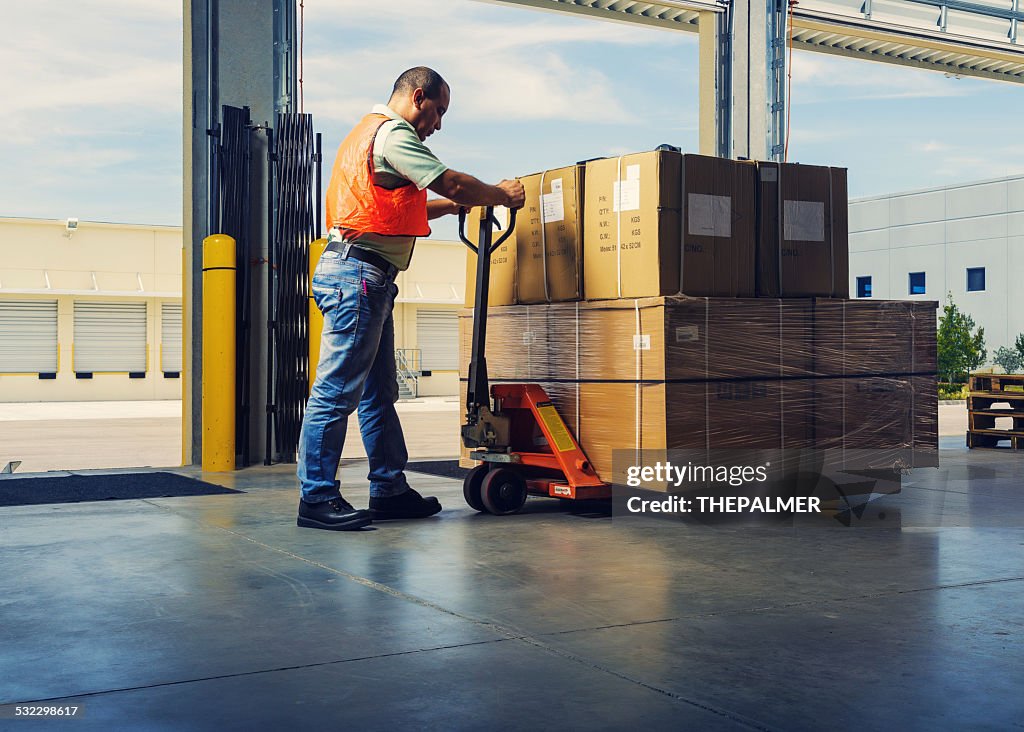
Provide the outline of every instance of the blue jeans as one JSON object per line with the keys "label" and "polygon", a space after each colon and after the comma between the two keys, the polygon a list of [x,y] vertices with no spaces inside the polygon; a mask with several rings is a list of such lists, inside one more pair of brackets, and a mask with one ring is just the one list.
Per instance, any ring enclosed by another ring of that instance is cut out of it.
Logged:
{"label": "blue jeans", "polygon": [[305,411],[299,444],[298,475],[303,500],[314,504],[340,496],[340,484],[336,478],[350,414],[357,409],[361,434],[369,460],[370,497],[389,497],[405,492],[409,487],[404,474],[408,456],[402,428],[394,406],[398,398],[394,345],[393,306],[399,288],[378,268],[354,259],[342,259],[340,253],[329,250],[322,255],[312,280],[312,294],[325,319],[316,376]]}

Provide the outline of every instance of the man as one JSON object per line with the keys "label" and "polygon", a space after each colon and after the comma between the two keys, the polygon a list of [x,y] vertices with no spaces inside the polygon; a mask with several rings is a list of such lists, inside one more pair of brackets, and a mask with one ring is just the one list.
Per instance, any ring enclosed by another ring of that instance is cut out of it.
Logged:
{"label": "man", "polygon": [[[408,458],[403,432],[394,405],[398,398],[392,312],[397,291],[394,276],[408,267],[416,237],[429,235],[428,220],[459,212],[460,206],[495,205],[522,207],[525,193],[519,181],[505,180],[494,186],[444,166],[423,143],[440,127],[450,104],[450,87],[434,70],[418,66],[403,73],[396,81],[388,104],[375,106],[340,145],[326,196],[327,246],[312,279],[313,297],[325,316],[317,375],[305,412],[299,448],[298,470],[301,492],[297,523],[302,527],[336,530],[358,530],[374,520],[424,518],[442,510],[437,498],[423,497],[408,485],[403,471]],[[341,496],[337,473],[349,416],[357,408],[363,443],[369,457],[370,510],[356,510]],[[444,198],[427,201],[427,189]]]}

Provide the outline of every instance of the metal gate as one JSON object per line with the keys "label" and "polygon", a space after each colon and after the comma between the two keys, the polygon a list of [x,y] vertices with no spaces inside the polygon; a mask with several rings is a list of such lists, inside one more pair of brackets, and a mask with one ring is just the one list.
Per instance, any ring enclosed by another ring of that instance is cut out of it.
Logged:
{"label": "metal gate", "polygon": [[274,144],[269,146],[272,166],[271,187],[273,204],[270,248],[269,289],[272,310],[268,322],[268,333],[271,347],[268,351],[268,399],[266,463],[271,463],[271,435],[274,436],[279,460],[294,463],[308,390],[308,263],[310,243],[320,236],[320,135],[314,133],[312,115],[298,113],[278,114]]}
{"label": "metal gate", "polygon": [[231,236],[236,242],[236,396],[236,419],[235,424],[237,461],[240,468],[250,464],[251,340],[252,259],[249,234],[251,203],[250,198],[251,126],[249,106],[240,108],[224,105],[222,109],[222,122],[218,127],[216,152],[218,188],[217,214],[219,219],[216,231]]}

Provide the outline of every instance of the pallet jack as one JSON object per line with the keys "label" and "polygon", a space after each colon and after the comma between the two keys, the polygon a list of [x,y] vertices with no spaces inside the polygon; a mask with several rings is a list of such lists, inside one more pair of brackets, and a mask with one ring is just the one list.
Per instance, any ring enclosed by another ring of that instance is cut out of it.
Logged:
{"label": "pallet jack", "polygon": [[569,499],[605,499],[611,497],[611,487],[600,479],[543,388],[539,384],[505,383],[489,386],[485,352],[491,254],[511,235],[515,228],[516,210],[511,210],[506,231],[492,244],[493,226],[499,226],[492,206],[488,206],[481,217],[477,247],[465,236],[466,208],[459,210],[459,239],[477,254],[476,291],[466,406],[466,421],[461,430],[462,443],[471,450],[470,457],[484,462],[471,470],[464,482],[464,498],[477,511],[500,515],[519,512],[529,495]]}

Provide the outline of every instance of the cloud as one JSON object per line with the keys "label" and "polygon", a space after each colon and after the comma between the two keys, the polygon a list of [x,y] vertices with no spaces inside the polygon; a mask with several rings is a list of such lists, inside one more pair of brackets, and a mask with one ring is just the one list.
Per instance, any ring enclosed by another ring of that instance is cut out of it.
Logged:
{"label": "cloud", "polygon": [[1024,155],[1008,156],[997,153],[985,155],[971,154],[964,149],[957,154],[944,156],[934,170],[936,175],[951,181],[965,181],[994,178],[998,178],[1021,174],[1024,170]]}
{"label": "cloud", "polygon": [[135,122],[141,114],[150,114],[180,119],[182,100],[181,4],[169,2],[129,2],[125,0],[83,0],[69,10],[66,3],[42,0],[38,2],[11,4],[5,11],[8,32],[0,49],[0,67],[5,68],[5,114],[0,117],[0,136],[17,144],[41,143],[59,127],[73,134],[77,124],[89,115],[84,110],[119,110],[119,114],[110,114],[108,122]]}
{"label": "cloud", "polygon": [[926,153],[941,152],[947,151],[952,149],[951,145],[937,141],[932,140],[921,143],[917,143],[912,147],[917,151]]}
{"label": "cloud", "polygon": [[0,65],[5,69],[4,114],[0,116],[0,154],[5,162],[5,180],[0,183],[0,200],[6,215],[64,215],[71,209],[93,218],[178,223],[181,219],[180,201],[166,197],[167,184],[180,191],[182,98],[182,3],[175,0],[35,0],[29,3],[4,3],[5,39],[0,48]]}
{"label": "cloud", "polygon": [[[615,55],[626,53],[624,47],[678,46],[681,35],[563,16],[547,15],[510,7],[495,8],[465,0],[424,3],[395,0],[384,6],[369,8],[362,2],[334,2],[307,9],[305,24],[308,35],[306,49],[319,49],[304,60],[305,97],[309,108],[333,120],[350,124],[366,112],[368,101],[383,102],[398,69],[424,64],[437,68],[453,86],[453,105],[461,119],[479,122],[497,118],[507,121],[562,121],[601,124],[637,123],[639,119],[621,100],[622,84],[616,85],[613,73],[623,65],[610,62],[605,48],[616,45]],[[351,49],[341,49],[330,40],[348,35],[365,39]],[[597,62],[590,65],[569,60],[575,53],[593,48]],[[360,76],[343,74],[345,69],[361,69]]]}

